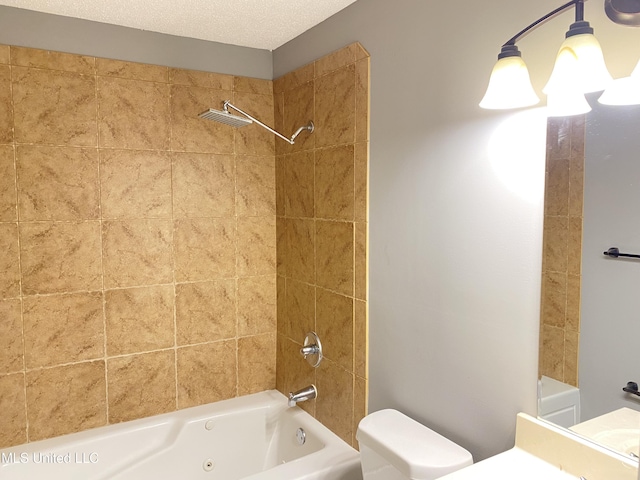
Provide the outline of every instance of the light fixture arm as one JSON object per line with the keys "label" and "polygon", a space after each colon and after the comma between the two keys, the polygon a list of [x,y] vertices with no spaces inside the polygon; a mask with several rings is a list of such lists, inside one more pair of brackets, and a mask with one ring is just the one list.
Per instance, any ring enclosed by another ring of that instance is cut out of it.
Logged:
{"label": "light fixture arm", "polygon": [[572,0],[550,12],[532,23],[519,32],[506,42],[503,45],[503,47],[510,46],[514,46],[519,39],[530,31],[543,23],[574,5],[576,8],[576,22],[584,20],[584,0]]}

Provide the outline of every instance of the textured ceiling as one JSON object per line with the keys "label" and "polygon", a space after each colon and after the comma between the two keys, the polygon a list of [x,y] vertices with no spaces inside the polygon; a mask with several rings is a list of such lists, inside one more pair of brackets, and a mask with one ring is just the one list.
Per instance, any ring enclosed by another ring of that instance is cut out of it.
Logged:
{"label": "textured ceiling", "polygon": [[102,0],[0,0],[0,5],[8,6],[101,22],[174,35],[262,49],[273,50],[351,4],[356,0]]}

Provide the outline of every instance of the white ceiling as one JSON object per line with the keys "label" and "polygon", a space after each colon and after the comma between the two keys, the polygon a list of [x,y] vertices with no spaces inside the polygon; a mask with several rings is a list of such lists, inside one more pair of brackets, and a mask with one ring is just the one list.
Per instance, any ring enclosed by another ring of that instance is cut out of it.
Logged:
{"label": "white ceiling", "polygon": [[0,0],[0,4],[20,8],[174,35],[262,49],[273,50],[341,10],[357,0],[101,0]]}

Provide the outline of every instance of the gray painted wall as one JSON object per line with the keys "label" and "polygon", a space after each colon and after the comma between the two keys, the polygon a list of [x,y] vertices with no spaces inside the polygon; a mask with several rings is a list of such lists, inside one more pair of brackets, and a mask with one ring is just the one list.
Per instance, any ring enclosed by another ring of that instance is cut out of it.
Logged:
{"label": "gray painted wall", "polygon": [[[536,398],[545,120],[535,109],[522,113],[484,112],[477,107],[501,44],[531,21],[558,6],[558,1],[516,2],[509,0],[428,1],[424,0],[361,0],[272,53],[263,51],[199,41],[0,7],[0,43],[263,78],[276,77],[354,41],[360,41],[371,54],[370,297],[370,408],[396,407],[468,448],[477,460],[512,447],[517,411],[535,414]],[[640,54],[640,29],[630,30],[613,25],[603,16],[601,2],[586,2],[586,13],[601,40],[613,75],[629,74]],[[568,13],[518,42],[539,93],[552,69],[553,58],[572,18]]]}
{"label": "gray painted wall", "polygon": [[[361,42],[371,55],[370,286],[370,411],[391,407],[400,409],[469,449],[477,460],[512,447],[517,411],[536,415],[536,393],[545,141],[545,119],[534,109],[524,113],[484,112],[478,106],[501,44],[530,22],[558,6],[558,1],[516,2],[509,0],[426,1],[422,0],[361,0],[273,52],[276,77],[355,40]],[[628,75],[640,56],[640,29],[625,29],[607,21],[600,2],[586,2],[586,13],[603,45],[612,74]],[[551,71],[556,52],[574,15],[566,13],[530,34],[519,43],[536,89],[540,93]]]}
{"label": "gray painted wall", "polygon": [[601,254],[610,247],[619,247],[622,252],[640,254],[640,134],[640,106],[619,108],[594,104],[594,110],[588,116],[585,150],[584,227],[582,262],[582,290],[579,375],[581,398],[581,412],[583,421],[622,407],[640,410],[638,399],[621,391],[628,381],[640,382],[640,350],[637,345],[640,334],[640,260],[612,260]]}
{"label": "gray painted wall", "polygon": [[108,58],[188,69],[207,71],[266,79],[272,79],[272,55],[270,51],[186,38],[66,17],[41,13],[12,7],[0,6],[0,44],[14,45]]}

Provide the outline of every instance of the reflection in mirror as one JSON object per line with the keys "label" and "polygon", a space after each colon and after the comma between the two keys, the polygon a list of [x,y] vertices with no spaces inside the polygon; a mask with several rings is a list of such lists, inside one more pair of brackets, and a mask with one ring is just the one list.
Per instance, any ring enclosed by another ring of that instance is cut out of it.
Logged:
{"label": "reflection in mirror", "polygon": [[554,118],[548,121],[541,310],[540,370],[541,379],[539,415],[601,444],[632,456],[640,454],[640,397],[623,391],[628,382],[640,383],[640,259],[606,257],[603,252],[615,246],[625,253],[640,254],[640,106],[601,106],[594,97],[590,102],[594,110],[585,116]]}

